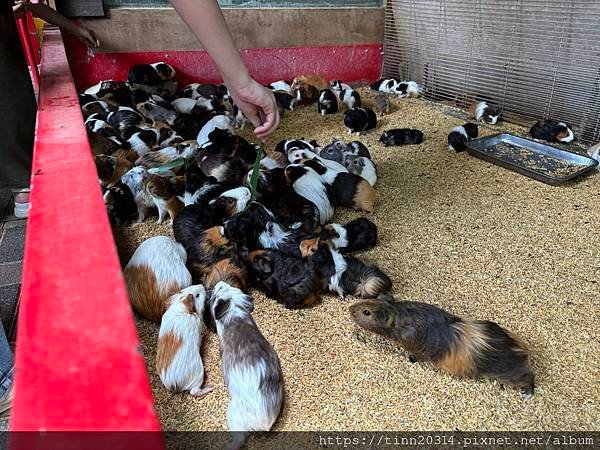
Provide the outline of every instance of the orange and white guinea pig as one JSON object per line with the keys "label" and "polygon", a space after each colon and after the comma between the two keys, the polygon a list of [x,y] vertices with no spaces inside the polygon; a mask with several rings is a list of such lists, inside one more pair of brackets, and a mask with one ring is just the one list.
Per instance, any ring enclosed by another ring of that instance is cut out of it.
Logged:
{"label": "orange and white guinea pig", "polygon": [[202,285],[193,285],[169,297],[170,305],[162,317],[157,348],[156,367],[159,376],[163,384],[168,390],[188,392],[193,396],[201,397],[211,392],[214,388],[210,386],[202,388],[204,381],[204,368],[200,352],[201,342],[204,329],[203,316],[206,296],[205,289]]}
{"label": "orange and white guinea pig", "polygon": [[132,306],[135,311],[146,319],[159,323],[168,305],[169,297],[175,293],[190,286],[192,282],[192,277],[186,266],[187,255],[183,246],[167,236],[157,236],[148,239],[141,243],[134,253],[123,272]]}
{"label": "orange and white guinea pig", "polygon": [[326,79],[320,76],[316,75],[300,75],[295,77],[291,85],[292,93],[295,93],[300,87],[308,85],[315,87],[319,91],[330,88],[330,82]]}

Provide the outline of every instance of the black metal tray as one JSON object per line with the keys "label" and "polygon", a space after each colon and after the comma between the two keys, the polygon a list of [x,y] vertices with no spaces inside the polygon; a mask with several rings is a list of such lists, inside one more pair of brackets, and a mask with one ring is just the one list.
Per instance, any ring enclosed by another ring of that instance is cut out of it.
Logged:
{"label": "black metal tray", "polygon": [[467,151],[471,155],[551,185],[559,185],[584,174],[598,165],[598,161],[584,155],[563,150],[553,146],[506,133],[501,133],[473,140],[467,143]]}

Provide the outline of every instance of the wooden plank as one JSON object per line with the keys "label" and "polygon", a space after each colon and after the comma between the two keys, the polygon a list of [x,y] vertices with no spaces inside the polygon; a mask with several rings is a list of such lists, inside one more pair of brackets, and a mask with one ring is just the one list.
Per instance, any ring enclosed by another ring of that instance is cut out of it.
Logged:
{"label": "wooden plank", "polygon": [[[267,9],[241,8],[239,9],[224,9],[225,16],[238,47],[243,49],[258,48],[278,48],[320,46],[338,46],[372,44],[379,44],[383,42],[384,27],[383,8],[325,8],[293,9],[279,8]],[[96,52],[140,52],[186,50],[197,50],[202,48],[174,10],[170,8],[120,8],[109,10],[106,18],[88,20],[87,25],[96,32],[101,42],[101,48]]]}
{"label": "wooden plank", "polygon": [[[22,287],[22,298],[18,327],[13,411],[10,426],[13,431],[57,431],[118,430],[159,431],[159,424],[154,410],[151,392],[123,279],[93,160],[60,33],[56,31],[46,31],[43,45],[41,83],[34,154],[30,213],[27,228]],[[60,448],[60,441],[52,440],[52,434],[12,433],[11,449],[35,448],[30,439],[47,437],[47,441],[38,448]],[[162,449],[159,433],[146,433],[140,448]],[[117,448],[106,444],[105,448]]]}

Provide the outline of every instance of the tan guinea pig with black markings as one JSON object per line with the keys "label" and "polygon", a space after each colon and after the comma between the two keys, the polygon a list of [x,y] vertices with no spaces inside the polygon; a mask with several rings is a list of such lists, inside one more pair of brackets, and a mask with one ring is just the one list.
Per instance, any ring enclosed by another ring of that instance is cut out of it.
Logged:
{"label": "tan guinea pig with black markings", "polygon": [[156,175],[149,175],[146,181],[145,189],[152,199],[158,210],[158,216],[157,224],[162,223],[167,213],[170,218],[170,224],[172,225],[174,219],[184,207],[183,202],[178,198],[176,186],[178,180]]}
{"label": "tan guinea pig with black markings", "polygon": [[144,318],[159,323],[168,305],[168,300],[170,296],[179,291],[190,286],[192,282],[192,277],[186,266],[187,255],[183,246],[167,236],[156,236],[143,241],[135,251],[123,272],[133,309]]}
{"label": "tan guinea pig with black markings", "polygon": [[108,155],[96,155],[94,158],[99,179],[99,181],[102,187],[107,188],[114,186],[117,183],[121,181],[121,177],[132,168],[132,164],[127,160]]}

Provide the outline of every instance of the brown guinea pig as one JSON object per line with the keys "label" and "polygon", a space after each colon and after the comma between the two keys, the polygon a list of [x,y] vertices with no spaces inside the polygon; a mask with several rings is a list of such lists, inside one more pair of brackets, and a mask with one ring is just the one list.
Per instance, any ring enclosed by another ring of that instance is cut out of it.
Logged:
{"label": "brown guinea pig", "polygon": [[448,312],[430,304],[408,301],[397,302],[390,293],[385,293],[376,299],[358,302],[350,306],[350,313],[354,321],[361,327],[378,334],[397,340],[410,354],[409,358],[411,362],[422,361],[430,361],[437,367],[451,374],[462,377],[475,377],[480,376],[496,379],[501,383],[519,388],[524,399],[532,398],[534,391],[534,376],[529,365],[527,346],[522,340],[493,322],[460,318]]}
{"label": "brown guinea pig", "polygon": [[223,281],[233,287],[243,290],[246,288],[247,274],[243,263],[235,256],[231,256],[220,260],[210,267],[203,278],[203,284],[208,291],[211,291],[219,281]]}
{"label": "brown guinea pig", "polygon": [[130,149],[119,148],[113,152],[111,156],[112,156],[126,160],[134,164],[137,159],[138,159],[138,155],[134,150]]}
{"label": "brown guinea pig", "polygon": [[156,224],[162,223],[165,217],[166,213],[168,213],[172,225],[173,220],[183,208],[183,204],[177,196],[177,185],[178,181],[175,176],[174,178],[151,175],[146,179],[145,190],[151,197],[157,207],[159,216]]}
{"label": "brown guinea pig", "polygon": [[94,158],[100,183],[102,187],[107,188],[114,186],[116,183],[120,182],[123,175],[132,168],[132,164],[127,160],[108,155],[96,155]]}
{"label": "brown guinea pig", "polygon": [[90,144],[90,146],[94,155],[100,155],[102,154],[111,155],[121,147],[117,142],[91,130],[87,130],[88,139]]}
{"label": "brown guinea pig", "polygon": [[316,75],[300,75],[293,79],[291,87],[293,93],[299,88],[303,86],[310,85],[315,87],[318,91],[330,88],[330,82],[324,78],[320,76]]}

